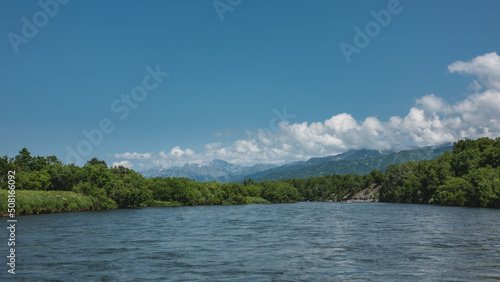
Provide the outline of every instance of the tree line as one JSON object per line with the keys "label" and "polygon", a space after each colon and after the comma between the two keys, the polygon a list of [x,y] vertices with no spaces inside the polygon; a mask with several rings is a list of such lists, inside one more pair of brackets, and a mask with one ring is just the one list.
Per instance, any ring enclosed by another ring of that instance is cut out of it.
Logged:
{"label": "tree line", "polygon": [[268,181],[256,183],[250,180],[240,183],[198,182],[185,178],[146,178],[136,171],[121,166],[117,167],[108,167],[105,161],[94,158],[89,161],[82,167],[71,164],[64,164],[54,156],[40,157],[41,156],[32,157],[30,152],[24,147],[14,158],[0,157],[0,189],[7,189],[6,175],[9,170],[16,170],[16,190],[55,191],[70,191],[80,194],[90,196],[94,199],[95,209],[122,208],[153,205],[160,203],[170,203],[176,205],[204,205],[243,204],[255,202],[287,203],[296,201],[301,199],[296,188],[284,181],[272,182]]}
{"label": "tree line", "polygon": [[494,140],[487,138],[481,138],[477,140],[461,140],[454,143],[452,151],[444,153],[436,159],[428,161],[410,162],[388,167],[385,173],[384,182],[380,191],[380,200],[388,202],[437,204],[444,205],[500,208],[500,137]]}
{"label": "tree line", "polygon": [[241,183],[198,182],[185,178],[146,178],[136,171],[121,166],[109,168],[104,161],[93,158],[81,167],[71,164],[64,164],[54,156],[41,157],[37,156],[33,157],[25,147],[14,158],[0,157],[0,188],[7,189],[6,175],[9,170],[16,170],[16,186],[18,190],[53,191],[71,191],[82,195],[89,196],[93,199],[95,209],[120,208],[154,205],[160,203],[172,203],[178,205],[204,205],[243,204],[257,202],[286,203],[300,201],[340,201],[347,195],[355,193],[374,184],[380,185],[379,200],[383,202],[436,204],[445,205],[485,207],[500,207],[500,139],[481,138],[477,140],[461,140],[454,143],[453,150],[445,153],[433,160],[413,161],[389,166],[385,172],[375,170],[365,175],[329,175],[304,179],[295,179],[255,182],[250,178]]}

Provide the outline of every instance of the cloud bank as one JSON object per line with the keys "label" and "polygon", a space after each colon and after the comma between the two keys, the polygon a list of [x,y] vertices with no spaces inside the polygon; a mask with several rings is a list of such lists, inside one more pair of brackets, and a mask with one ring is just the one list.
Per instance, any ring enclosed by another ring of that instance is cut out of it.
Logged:
{"label": "cloud bank", "polygon": [[[167,168],[174,166],[181,166],[187,163],[207,163],[214,159],[222,159],[235,164],[278,163],[307,159],[313,157],[337,154],[352,149],[389,149],[398,144],[422,146],[438,145],[455,141],[463,138],[496,137],[500,136],[500,57],[495,53],[488,53],[466,62],[458,60],[447,67],[449,72],[476,77],[468,88],[475,92],[461,101],[450,103],[433,94],[427,95],[418,99],[405,117],[393,116],[386,121],[381,121],[376,117],[369,117],[364,120],[357,120],[349,113],[340,113],[322,122],[307,122],[297,123],[279,122],[277,131],[272,134],[265,130],[260,129],[256,132],[247,132],[247,137],[226,145],[219,143],[206,144],[203,152],[197,153],[188,148],[182,149],[178,146],[173,148],[167,153],[163,151],[156,154],[148,153],[133,153],[115,154],[114,158],[138,161],[141,168],[156,166]],[[131,162],[123,163],[130,167]]]}

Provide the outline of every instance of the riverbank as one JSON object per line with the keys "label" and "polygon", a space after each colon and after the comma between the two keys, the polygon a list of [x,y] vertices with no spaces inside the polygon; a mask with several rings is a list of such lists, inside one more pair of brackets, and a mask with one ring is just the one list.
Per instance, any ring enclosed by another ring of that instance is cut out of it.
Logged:
{"label": "riverbank", "polygon": [[[183,206],[182,203],[175,201],[162,201],[154,200],[152,201],[146,205],[143,206],[145,207],[174,207]],[[271,202],[260,197],[255,197],[247,196],[244,203],[242,204],[270,204]],[[222,205],[237,205],[242,203],[237,203],[236,201],[231,199],[227,199],[222,202]]]}
{"label": "riverbank", "polygon": [[[95,205],[96,201],[91,197],[68,191],[44,191],[20,190],[15,193],[15,215],[25,215],[51,213],[62,212],[85,211],[95,209]],[[8,216],[8,194],[7,190],[2,190],[0,193],[0,216]]]}
{"label": "riverbank", "polygon": [[378,202],[379,200],[379,191],[381,187],[380,185],[373,184],[369,187],[364,189],[356,193],[350,193],[345,196],[344,196],[343,200],[345,201],[358,202]]}
{"label": "riverbank", "polygon": [[[82,211],[99,210],[98,202],[95,198],[68,191],[44,191],[16,190],[15,215],[27,215]],[[224,200],[222,205],[251,204],[267,204],[271,202],[260,197],[253,197],[247,196],[243,202],[237,202],[231,199]],[[182,206],[182,203],[175,201],[160,201],[154,200],[142,205],[144,207],[173,207]],[[7,190],[0,190],[0,216],[4,217],[8,216],[8,194]],[[114,209],[118,207],[111,207],[110,209]]]}

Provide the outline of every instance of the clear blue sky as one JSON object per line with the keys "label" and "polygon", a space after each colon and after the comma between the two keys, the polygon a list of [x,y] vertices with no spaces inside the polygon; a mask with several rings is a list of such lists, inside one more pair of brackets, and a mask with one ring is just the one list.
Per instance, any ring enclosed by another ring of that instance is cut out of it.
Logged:
{"label": "clear blue sky", "polygon": [[[450,135],[438,137],[413,136],[415,132],[405,132],[401,140],[380,128],[377,135],[354,135],[336,127],[334,117],[346,112],[360,126],[371,116],[388,129],[391,117],[408,117],[411,109],[444,103],[452,109],[472,96],[471,84],[479,72],[468,69],[451,72],[448,67],[456,61],[470,62],[477,57],[500,51],[500,1],[400,1],[398,14],[393,14],[385,27],[380,27],[367,46],[351,56],[349,64],[338,45],[343,42],[354,46],[355,26],[364,29],[374,18],[370,11],[387,10],[392,1],[300,1],[245,0],[219,17],[212,1],[74,1],[54,7],[54,1],[46,1],[54,15],[44,17],[42,8],[37,1],[4,1],[0,13],[0,69],[2,98],[0,116],[0,154],[13,156],[24,146],[35,155],[55,155],[66,162],[68,146],[76,150],[78,143],[86,139],[81,130],[96,129],[103,118],[110,118],[114,132],[103,134],[102,142],[92,146],[90,155],[81,157],[85,161],[95,156],[110,163],[119,162],[138,169],[153,165],[179,165],[183,161],[206,162],[215,157],[242,164],[262,162],[282,162],[337,153],[366,144],[354,141],[364,136],[369,144],[378,144],[382,149],[400,142],[419,145],[434,145],[460,136],[476,138],[482,133],[470,133],[471,120],[467,128],[453,125],[449,129]],[[171,73],[121,121],[119,112],[111,110],[112,102],[141,84],[149,66],[154,69],[158,64],[161,71]],[[273,107],[282,112],[284,106],[293,117],[283,129],[270,128],[274,135],[266,139],[258,139],[259,129],[266,130],[276,117]],[[42,26],[27,38],[23,34],[23,17]],[[461,113],[438,112],[447,127],[456,116],[465,120]],[[496,77],[489,83],[484,82],[479,93],[493,89]],[[13,34],[26,39],[24,43],[11,43]],[[425,96],[431,105],[417,103]],[[497,135],[493,127],[485,135]],[[315,130],[314,122],[324,127]],[[132,153],[151,154],[133,157]],[[306,122],[305,132],[298,128]],[[314,140],[309,136],[318,133]],[[494,116],[495,108],[489,110]]]}

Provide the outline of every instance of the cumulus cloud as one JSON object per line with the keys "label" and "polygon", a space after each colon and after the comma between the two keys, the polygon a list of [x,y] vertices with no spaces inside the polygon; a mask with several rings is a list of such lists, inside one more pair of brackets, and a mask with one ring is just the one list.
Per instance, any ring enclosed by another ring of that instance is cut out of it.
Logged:
{"label": "cumulus cloud", "polygon": [[129,161],[125,160],[124,161],[116,162],[115,161],[112,165],[112,167],[117,167],[121,166],[132,169],[134,165]]}
{"label": "cumulus cloud", "polygon": [[447,68],[451,73],[458,72],[462,74],[466,74],[476,76],[478,80],[474,80],[470,88],[477,89],[481,85],[488,89],[500,91],[500,58],[495,51],[491,53],[488,53],[482,56],[479,56],[467,62],[459,61],[453,63]]}
{"label": "cumulus cloud", "polygon": [[168,168],[176,166],[181,166],[187,163],[203,163],[203,157],[197,154],[192,150],[188,148],[184,150],[179,147],[181,146],[176,146],[167,153],[164,151],[159,152],[157,156],[154,157],[152,162],[155,166],[159,166],[164,168]]}
{"label": "cumulus cloud", "polygon": [[[416,99],[414,107],[410,108],[406,116],[393,116],[384,122],[375,117],[369,117],[363,120],[358,120],[350,114],[346,113],[337,114],[322,122],[312,122],[290,123],[284,120],[272,129],[260,129],[255,132],[247,132],[247,137],[226,145],[219,143],[206,144],[202,153],[196,153],[190,149],[182,149],[178,146],[173,148],[167,153],[163,151],[156,155],[135,153],[115,154],[117,158],[142,160],[148,160],[153,165],[165,167],[178,166],[188,162],[203,164],[215,159],[222,159],[235,164],[278,163],[307,159],[311,157],[337,154],[350,149],[389,149],[398,144],[423,146],[444,144],[464,138],[495,137],[500,136],[500,57],[495,53],[489,53],[466,62],[460,61],[452,63],[448,68],[449,72],[475,76],[477,78],[471,85],[470,89],[476,92],[455,103],[450,103],[432,93]],[[477,92],[482,88],[484,92]]]}

